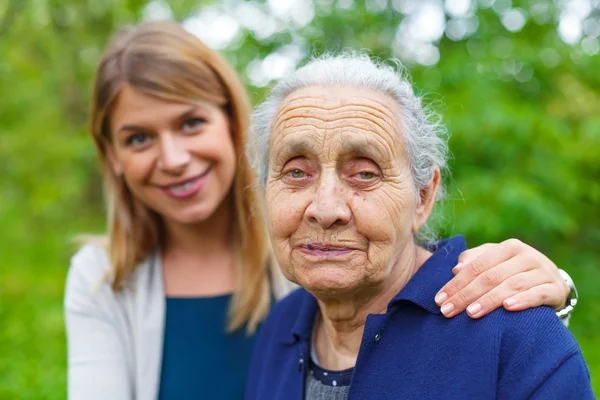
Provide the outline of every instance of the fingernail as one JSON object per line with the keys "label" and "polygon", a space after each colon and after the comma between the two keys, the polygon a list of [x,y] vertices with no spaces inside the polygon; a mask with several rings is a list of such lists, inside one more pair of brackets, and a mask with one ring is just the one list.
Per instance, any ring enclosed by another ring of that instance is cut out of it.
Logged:
{"label": "fingernail", "polygon": [[439,292],[435,297],[434,301],[438,304],[440,304],[447,299],[448,296],[447,295],[445,292]]}
{"label": "fingernail", "polygon": [[458,273],[463,266],[463,263],[461,262],[459,262],[452,270],[453,273]]}
{"label": "fingernail", "polygon": [[476,315],[481,309],[482,308],[480,304],[479,303],[476,303],[469,305],[467,308],[468,313],[471,315]]}
{"label": "fingernail", "polygon": [[452,303],[448,303],[441,307],[441,310],[442,314],[447,315],[454,310],[454,306]]}
{"label": "fingernail", "polygon": [[509,298],[504,301],[504,303],[509,307],[511,307],[515,305],[516,304],[516,300],[513,298]]}

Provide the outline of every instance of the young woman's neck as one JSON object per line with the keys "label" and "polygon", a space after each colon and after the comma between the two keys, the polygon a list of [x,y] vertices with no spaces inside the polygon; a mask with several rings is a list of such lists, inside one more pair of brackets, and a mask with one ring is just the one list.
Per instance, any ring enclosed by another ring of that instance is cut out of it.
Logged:
{"label": "young woman's neck", "polygon": [[190,225],[164,221],[164,232],[162,248],[163,253],[178,253],[193,254],[205,256],[212,253],[219,253],[231,248],[232,236],[232,207],[229,195],[208,219],[197,224]]}
{"label": "young woman's neck", "polygon": [[237,286],[235,263],[235,252],[232,241],[232,211],[230,198],[227,198],[209,219],[200,224],[192,225],[184,225],[164,222],[164,239],[162,249],[163,274],[165,294],[170,297],[212,297],[231,293],[235,291]]}

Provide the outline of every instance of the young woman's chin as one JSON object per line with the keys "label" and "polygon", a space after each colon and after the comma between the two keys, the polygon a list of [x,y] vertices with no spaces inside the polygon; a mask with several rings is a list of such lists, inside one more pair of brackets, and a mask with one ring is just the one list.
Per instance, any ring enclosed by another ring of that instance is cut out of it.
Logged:
{"label": "young woman's chin", "polygon": [[222,214],[224,204],[227,200],[227,195],[223,199],[220,193],[210,193],[210,196],[199,196],[193,199],[185,200],[179,200],[165,199],[163,193],[158,196],[151,192],[146,197],[145,204],[151,208],[167,222],[172,222],[177,224],[188,225],[200,224],[209,220]]}
{"label": "young woman's chin", "polygon": [[179,210],[169,210],[169,212],[162,214],[163,218],[174,223],[184,225],[193,225],[200,224],[209,220],[214,216],[218,208],[219,204],[209,206],[209,205],[204,204]]}

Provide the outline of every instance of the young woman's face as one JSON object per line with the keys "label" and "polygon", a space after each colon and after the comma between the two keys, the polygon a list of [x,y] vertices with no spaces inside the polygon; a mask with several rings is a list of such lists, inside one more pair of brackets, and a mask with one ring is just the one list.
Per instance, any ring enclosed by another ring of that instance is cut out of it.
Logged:
{"label": "young woman's face", "polygon": [[192,224],[207,220],[225,199],[231,187],[235,172],[235,153],[231,135],[228,116],[217,106],[209,104],[171,103],[149,96],[128,86],[124,86],[120,94],[110,119],[112,142],[109,146],[109,160],[115,173],[122,175],[133,195],[164,218],[168,222]]}

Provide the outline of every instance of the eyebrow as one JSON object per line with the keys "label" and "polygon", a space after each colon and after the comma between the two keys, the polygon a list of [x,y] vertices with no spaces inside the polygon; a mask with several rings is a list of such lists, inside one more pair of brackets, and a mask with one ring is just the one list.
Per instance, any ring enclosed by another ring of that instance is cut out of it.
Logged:
{"label": "eyebrow", "polygon": [[298,141],[293,141],[287,145],[286,153],[297,154],[302,154],[310,152],[313,148],[314,146],[311,145],[309,140],[303,139],[302,139]]}
{"label": "eyebrow", "polygon": [[179,120],[183,120],[191,116],[201,109],[201,107],[197,106],[192,106],[192,107],[185,112],[184,112],[178,117],[176,118]]}
{"label": "eyebrow", "polygon": [[144,130],[145,128],[141,126],[137,125],[125,125],[119,128],[118,132],[131,131],[137,131]]}
{"label": "eyebrow", "polygon": [[[176,120],[180,121],[185,119],[196,113],[201,107],[195,106],[193,106],[187,110],[176,117]],[[121,126],[118,130],[118,132],[129,131],[142,131],[147,129],[143,126],[132,124],[129,125],[125,125]]]}
{"label": "eyebrow", "polygon": [[309,153],[313,150],[314,147],[308,139],[304,138],[296,139],[292,139],[284,140],[276,146],[282,149],[276,153],[274,157],[280,157],[284,156],[287,158],[289,158]]}
{"label": "eyebrow", "polygon": [[[351,139],[343,142],[342,147],[344,153],[361,158],[367,158],[377,162],[383,161],[388,158],[387,153],[382,147],[372,140],[361,140],[360,142]],[[314,149],[314,143],[309,139],[302,138],[300,139],[289,139],[278,145],[279,148],[284,147],[275,156],[275,158],[282,158],[289,159],[298,156],[312,153]]]}
{"label": "eyebrow", "polygon": [[364,140],[361,144],[351,139],[343,142],[342,147],[345,153],[348,153],[359,157],[368,158],[374,160],[378,160],[386,157],[382,153],[381,146],[376,144],[373,140]]}

